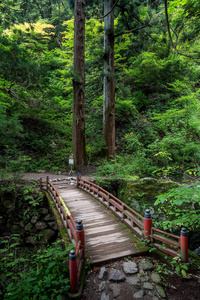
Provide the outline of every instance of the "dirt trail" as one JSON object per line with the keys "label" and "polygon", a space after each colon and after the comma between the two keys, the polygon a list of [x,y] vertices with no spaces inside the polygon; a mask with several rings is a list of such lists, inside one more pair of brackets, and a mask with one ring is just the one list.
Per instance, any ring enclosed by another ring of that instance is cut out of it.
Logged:
{"label": "dirt trail", "polygon": [[[70,175],[66,173],[67,174],[55,174],[48,172],[45,172],[41,173],[25,173],[22,179],[31,180],[40,180],[41,177],[44,181],[48,175],[50,179],[51,180],[56,179],[60,179],[62,180],[66,178],[75,177],[76,179],[77,173],[76,173]],[[83,175],[82,177],[83,179],[91,181],[95,179],[91,176]]]}

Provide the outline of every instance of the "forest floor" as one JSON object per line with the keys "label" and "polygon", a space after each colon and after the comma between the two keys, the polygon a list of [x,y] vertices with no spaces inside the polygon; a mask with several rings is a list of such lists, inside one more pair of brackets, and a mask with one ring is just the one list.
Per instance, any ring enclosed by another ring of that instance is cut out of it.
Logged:
{"label": "forest floor", "polygon": [[[155,272],[160,269],[160,273],[162,280],[162,286],[165,292],[166,299],[171,300],[195,300],[200,299],[200,270],[197,263],[191,264],[188,272],[186,278],[179,276],[172,269],[169,274],[162,273],[164,269],[170,269],[168,265],[163,268],[163,262],[157,258],[155,259],[151,257],[146,257],[132,258],[132,260],[139,261],[143,259],[150,259],[155,267]],[[98,278],[100,267],[105,267],[108,269],[114,268],[121,269],[124,260],[120,260],[118,261],[112,262],[99,266],[94,266],[89,268],[86,275],[84,287],[82,300],[101,300],[114,299],[121,300],[137,299],[132,296],[138,289],[138,288],[124,284],[126,282],[120,283],[121,287],[121,294],[114,298],[113,290],[111,287],[109,290],[110,283],[107,277],[107,288],[104,293],[99,291],[99,287],[101,282]],[[50,179],[63,179],[69,177],[75,177],[77,173],[80,173],[83,177],[85,179],[91,180],[95,171],[95,167],[88,167],[79,169],[76,174],[69,175],[69,169],[63,174],[53,174],[45,172],[37,173],[26,173],[23,178],[29,180],[39,180],[41,176],[45,181],[46,175],[50,176]],[[164,299],[157,292],[157,295],[152,297],[146,292],[144,296],[140,299],[146,300],[153,299]],[[125,294],[128,295],[124,298]],[[119,283],[117,283],[117,284],[119,288]],[[150,277],[147,273],[146,275]]]}
{"label": "forest floor", "polygon": [[[188,271],[186,278],[179,276],[173,271],[172,271],[168,265],[163,267],[163,262],[157,258],[150,257],[146,256],[136,257],[131,258],[131,261],[136,262],[138,266],[142,260],[147,260],[152,262],[154,270],[145,271],[142,275],[140,268],[137,274],[131,276],[129,275],[125,275],[125,281],[114,283],[115,289],[112,282],[109,281],[110,273],[113,269],[122,270],[122,266],[125,261],[127,261],[127,258],[113,262],[107,263],[102,266],[95,266],[88,270],[85,281],[82,300],[109,300],[113,299],[122,300],[128,300],[137,299],[136,294],[141,292],[143,292],[142,297],[137,298],[139,299],[146,300],[154,299],[153,300],[163,299],[174,300],[196,300],[200,299],[200,271],[197,270],[197,266],[193,266],[192,270]],[[160,266],[163,270],[171,272],[167,275],[162,272],[158,273],[162,281],[157,284],[152,281],[152,273],[157,273],[157,268],[159,269]],[[104,266],[109,273],[103,279],[99,279],[100,269]],[[139,283],[132,285],[130,280],[138,279],[139,277]],[[161,287],[164,291],[159,294],[159,290],[157,289],[157,285]],[[103,292],[101,288],[103,281],[105,282]],[[150,288],[148,289],[149,284]]]}

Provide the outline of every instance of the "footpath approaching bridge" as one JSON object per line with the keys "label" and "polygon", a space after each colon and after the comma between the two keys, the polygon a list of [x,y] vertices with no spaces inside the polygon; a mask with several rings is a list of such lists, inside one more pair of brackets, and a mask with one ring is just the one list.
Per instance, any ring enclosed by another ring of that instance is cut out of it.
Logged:
{"label": "footpath approaching bridge", "polygon": [[[45,191],[46,195],[52,199],[55,203],[64,225],[67,229],[71,240],[76,246],[76,250],[71,252],[69,257],[70,269],[70,279],[72,293],[76,290],[81,272],[82,264],[85,256],[90,259],[93,264],[101,263],[112,259],[116,259],[127,256],[138,255],[147,252],[147,248],[139,241],[138,237],[143,238],[161,251],[173,256],[181,255],[182,261],[186,262],[188,258],[187,237],[185,228],[182,228],[181,237],[156,229],[152,227],[152,219],[149,211],[147,208],[144,218],[139,214],[117,198],[93,183],[78,177],[76,184],[64,184],[64,182],[56,181],[52,183],[47,176],[46,182],[40,181],[41,189]],[[132,231],[132,235],[128,234],[127,226]]]}

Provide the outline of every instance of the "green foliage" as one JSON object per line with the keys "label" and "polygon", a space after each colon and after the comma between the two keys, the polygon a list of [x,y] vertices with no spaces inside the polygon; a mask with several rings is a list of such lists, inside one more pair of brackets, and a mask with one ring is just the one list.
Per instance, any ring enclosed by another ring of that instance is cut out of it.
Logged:
{"label": "green foliage", "polygon": [[[27,247],[23,242],[23,232],[19,234],[12,234],[6,237],[4,231],[0,239],[0,298],[5,299],[37,299],[41,298],[46,299],[59,299],[62,297],[66,297],[69,289],[69,281],[68,258],[69,251],[72,249],[72,244],[65,247],[63,241],[58,241],[50,246],[44,246],[40,243],[33,247]],[[7,209],[11,216],[17,213],[24,211],[23,218],[25,221],[30,219],[29,211],[33,215],[38,215],[37,207],[43,200],[43,195],[38,189],[38,183],[34,182],[30,184],[26,183],[20,184],[19,182],[7,181],[0,181],[0,195],[6,198],[4,200],[10,199],[10,203]],[[41,236],[36,234],[34,238],[39,240]]]}
{"label": "green foliage", "polygon": [[[99,169],[100,174],[120,174],[124,176],[132,176],[133,172],[139,175],[168,176],[181,176],[187,169],[198,169],[200,159],[199,146],[200,129],[199,124],[199,62],[190,60],[186,57],[178,55],[172,51],[166,31],[163,6],[154,1],[145,6],[143,2],[129,3],[123,0],[122,8],[115,7],[115,53],[116,143],[117,159],[115,163],[103,164]],[[42,1],[37,5],[32,1],[15,2],[6,0],[0,7],[2,11],[2,28],[0,32],[0,76],[0,133],[2,137],[0,147],[2,155],[0,162],[2,176],[6,177],[9,172],[47,170],[62,171],[66,169],[67,159],[72,147],[72,116],[73,88],[72,81],[76,78],[73,69],[73,55],[74,21],[69,17],[72,15],[73,1]],[[103,82],[103,21],[93,18],[99,7],[92,0],[88,5],[86,27],[85,61],[86,81],[86,147],[90,163],[96,163],[97,158],[104,156],[103,147],[103,100],[102,96]],[[185,1],[172,1],[168,4],[172,37],[179,49],[199,53],[198,27],[198,10],[195,14],[193,7],[199,7],[195,2]],[[18,23],[5,30],[9,20],[11,24]],[[53,148],[52,141],[58,146]],[[185,21],[188,26],[182,26]],[[125,160],[118,158],[126,156]]]}
{"label": "green foliage", "polygon": [[14,1],[12,0],[5,0],[0,4],[1,20],[1,24],[8,27],[14,23],[19,23],[28,22],[32,23],[40,19],[45,19],[52,22],[56,25],[60,25],[63,21],[72,17],[72,12],[69,6],[68,1],[64,1],[56,0],[53,2],[47,0],[43,0],[37,3],[33,0],[25,0],[22,2],[19,0]]}
{"label": "green foliage", "polygon": [[141,149],[142,145],[139,140],[137,135],[132,132],[127,134],[126,134],[124,138],[126,142],[125,147],[126,150],[130,153],[136,152]]}
{"label": "green foliage", "polygon": [[22,188],[23,198],[28,204],[28,205],[33,207],[33,208],[39,205],[39,204],[42,200],[43,198],[43,194],[37,191],[35,186],[33,185],[24,185],[23,190]]}
{"label": "green foliage", "polygon": [[[72,120],[71,116],[72,108],[72,102],[64,100],[66,94],[63,79],[59,80],[61,72],[57,68],[63,68],[63,62],[58,51],[47,51],[50,41],[51,33],[45,33],[44,29],[53,27],[40,22],[31,26],[23,25],[14,28],[1,35],[0,44],[0,53],[3,59],[0,64],[1,71],[5,78],[0,81],[0,89],[3,101],[0,106],[0,119],[1,121],[0,132],[2,136],[0,143],[3,155],[1,163],[1,168],[5,170],[4,173],[14,172],[18,167],[27,171],[36,171],[41,168],[38,164],[38,155],[41,160],[46,156],[43,168],[49,170],[55,164],[59,164],[62,170],[66,168],[66,157],[71,151],[71,128]],[[56,148],[51,147],[52,140],[57,144]],[[50,152],[54,150],[54,155]]]}
{"label": "green foliage", "polygon": [[171,189],[168,193],[159,195],[154,205],[159,205],[158,210],[164,212],[166,216],[166,220],[163,221],[158,224],[159,228],[168,229],[172,231],[179,228],[183,226],[189,229],[187,230],[192,230],[196,229],[200,227],[200,200],[199,202],[200,196],[200,189],[199,187],[200,183],[198,181],[190,186],[185,184],[177,188]]}
{"label": "green foliage", "polygon": [[188,270],[188,266],[186,264],[182,263],[181,264],[181,259],[180,255],[178,256],[173,258],[172,262],[171,260],[171,265],[172,265],[177,275],[181,275],[184,278],[186,278],[186,274],[187,276],[186,271]]}
{"label": "green foliage", "polygon": [[1,289],[1,296],[5,299],[60,299],[65,296],[66,297],[69,290],[69,273],[67,259],[69,251],[72,249],[71,245],[65,249],[60,241],[53,244],[47,248],[37,250],[36,254],[32,254],[26,255],[26,258],[18,255],[19,249],[19,242],[17,234],[10,237],[4,237],[1,241],[1,245],[5,245],[0,250]]}
{"label": "green foliage", "polygon": [[[155,269],[155,271],[162,274],[163,275],[167,275],[172,273],[173,272],[174,272],[179,276],[186,278],[187,274],[186,271],[188,271],[188,266],[185,264],[181,262],[181,258],[179,254],[178,256],[174,257],[172,258],[174,259],[169,258],[169,256],[165,256],[166,261],[169,261],[166,263],[159,263]],[[155,251],[155,248],[154,249]]]}
{"label": "green foliage", "polygon": [[167,86],[175,80],[175,79],[183,77],[185,70],[183,62],[179,57],[175,58],[167,57],[163,59],[159,58],[157,54],[152,52],[143,52],[133,59],[133,56],[129,60],[129,68],[125,69],[126,79],[129,82],[133,81],[135,84],[133,88],[139,90],[143,90],[145,94],[167,91]]}
{"label": "green foliage", "polygon": [[144,176],[142,175],[147,174],[152,171],[151,167],[151,161],[147,158],[143,154],[138,151],[136,156],[131,155],[117,156],[116,155],[116,159],[109,162],[105,161],[101,161],[101,163],[97,171],[97,175],[106,176],[112,176],[120,178],[130,178],[135,175]]}
{"label": "green foliage", "polygon": [[199,155],[199,139],[200,133],[199,122],[196,121],[199,117],[199,89],[193,92],[188,82],[183,82],[177,81],[172,85],[172,91],[181,96],[177,98],[171,103],[171,108],[165,111],[164,113],[154,114],[153,120],[162,138],[158,138],[151,144],[149,146],[151,153],[154,153],[154,156],[157,162],[162,167],[156,172],[160,175],[168,169],[175,170],[179,165],[179,172],[183,171],[191,166],[191,161],[193,161],[195,166],[198,167]]}

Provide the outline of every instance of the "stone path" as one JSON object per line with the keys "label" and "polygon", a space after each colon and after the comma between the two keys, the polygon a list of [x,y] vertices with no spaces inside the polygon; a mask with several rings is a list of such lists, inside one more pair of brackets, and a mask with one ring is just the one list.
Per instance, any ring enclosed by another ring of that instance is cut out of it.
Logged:
{"label": "stone path", "polygon": [[135,258],[130,260],[126,259],[108,264],[100,268],[95,266],[93,270],[89,272],[86,277],[86,284],[84,290],[83,296],[83,300],[132,300],[132,299],[153,300],[166,299],[166,294],[164,289],[162,285],[162,281],[160,275],[154,271],[154,266],[151,261],[147,258]]}

